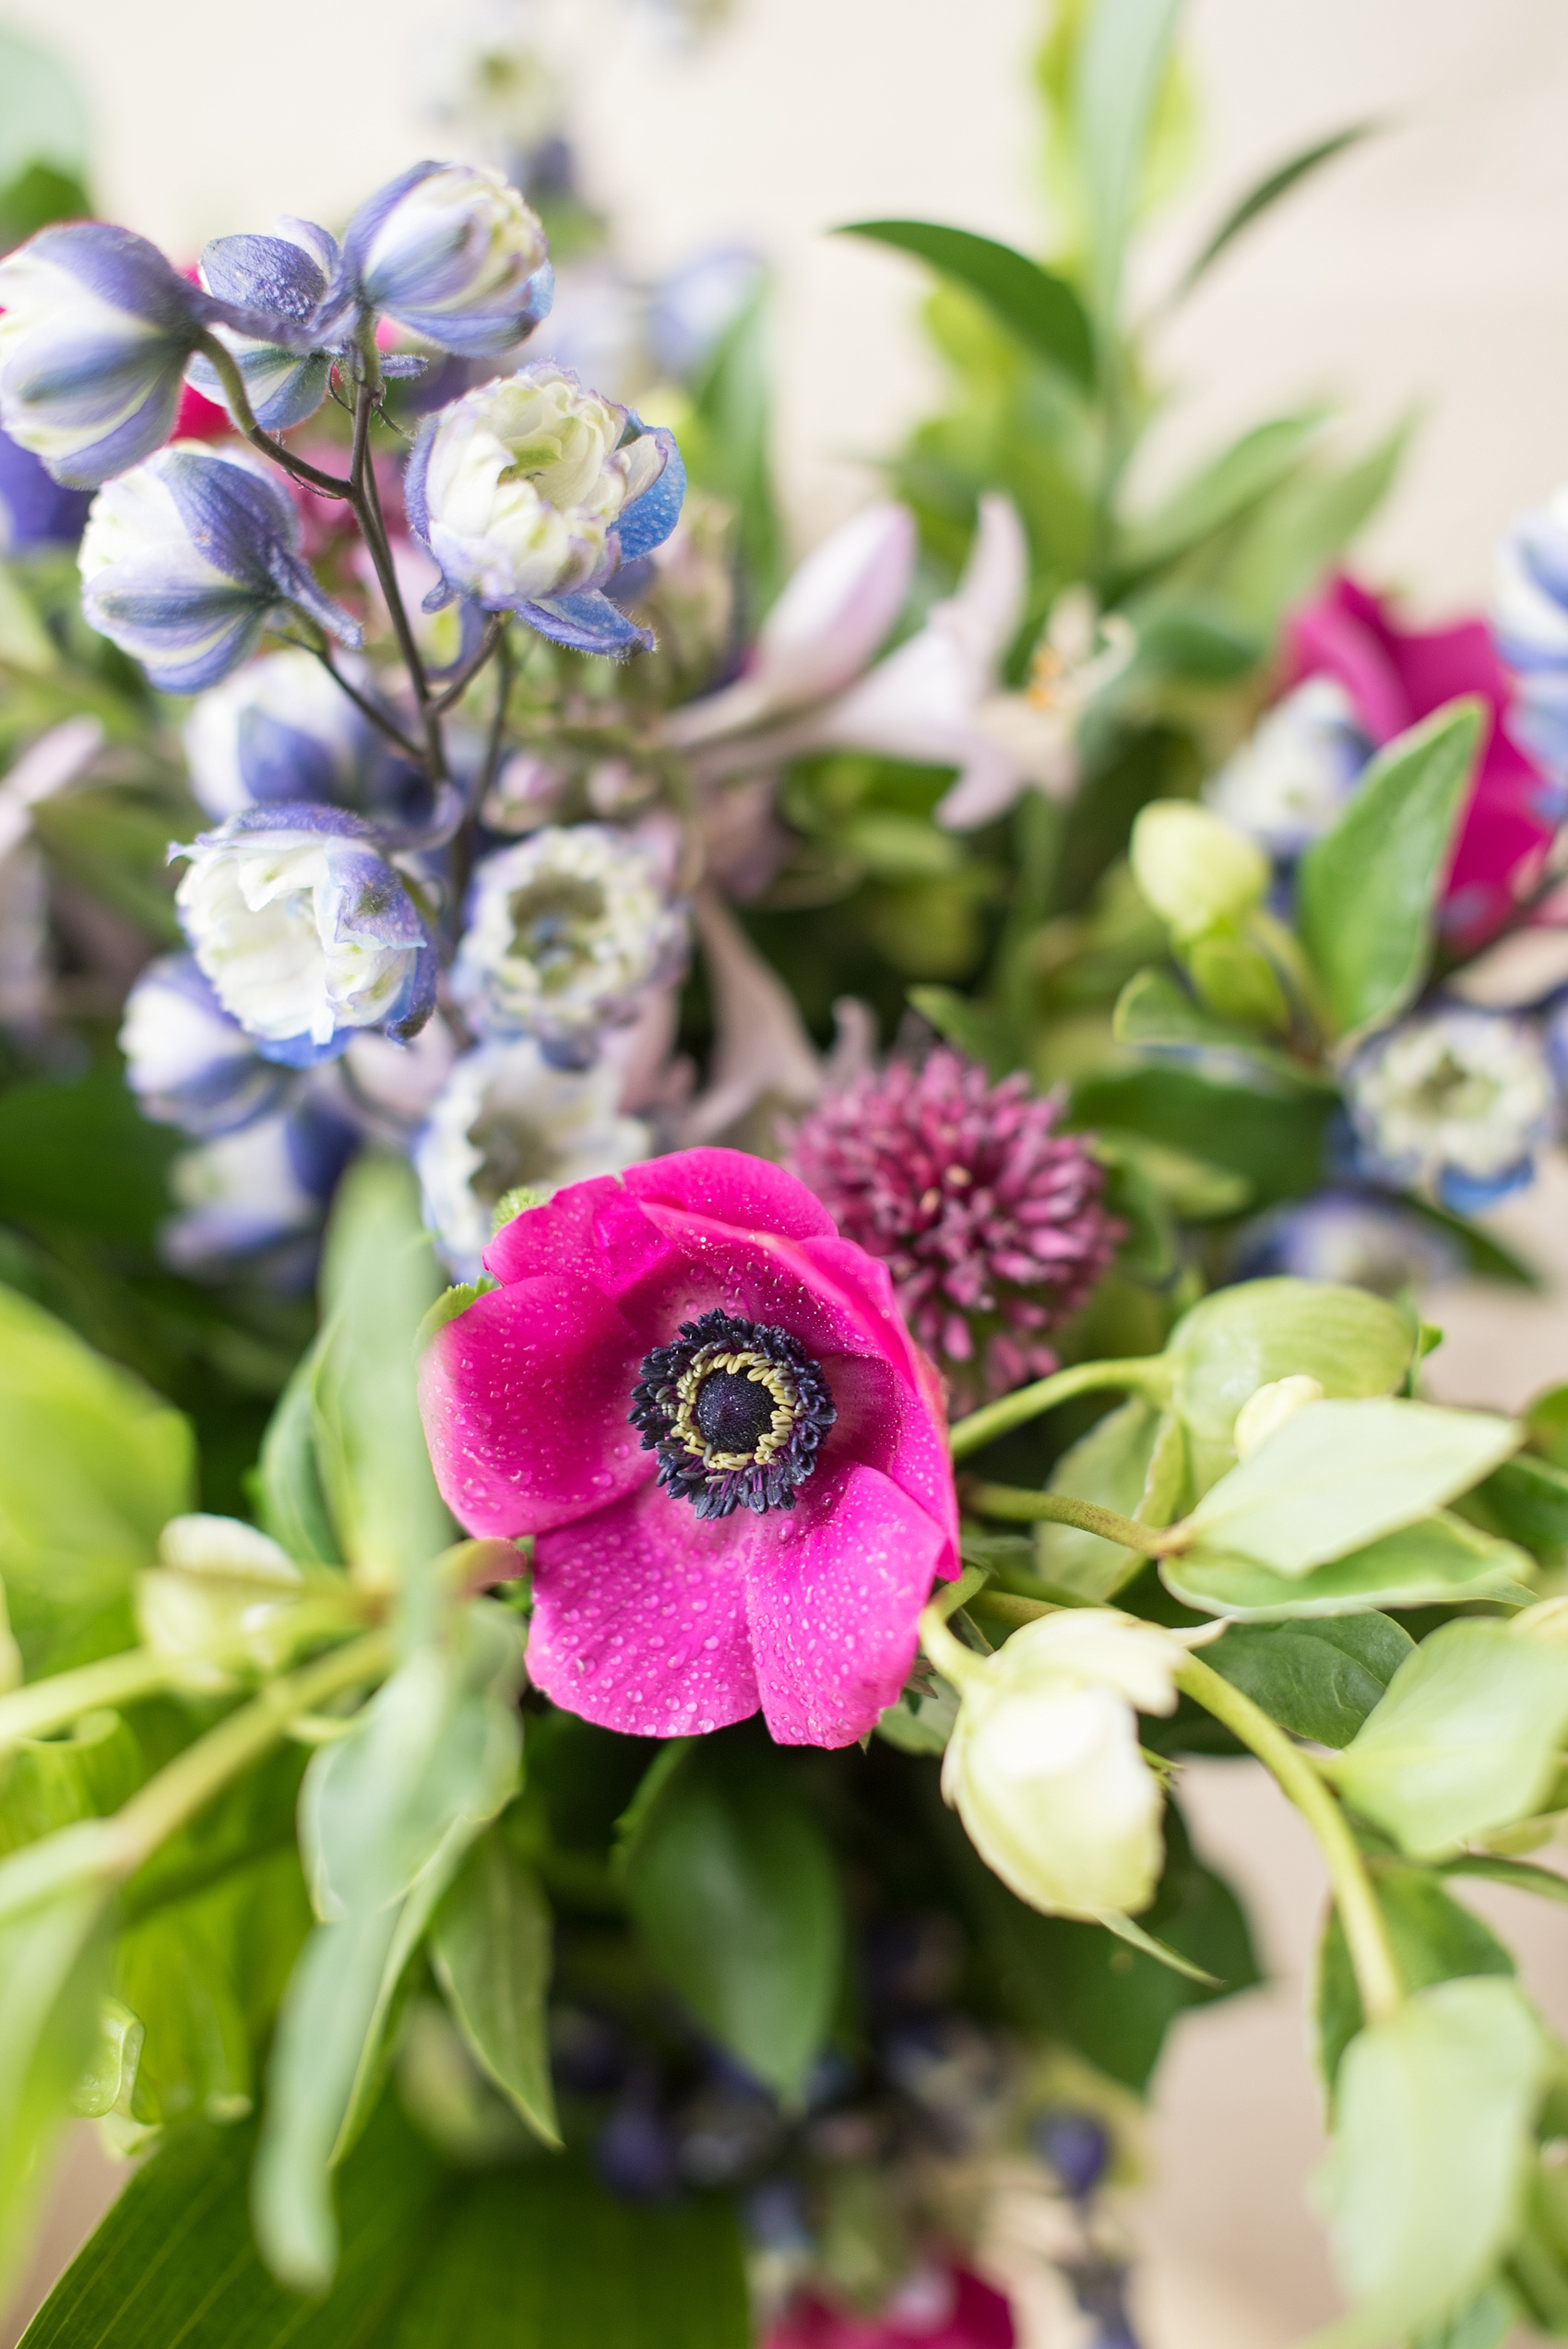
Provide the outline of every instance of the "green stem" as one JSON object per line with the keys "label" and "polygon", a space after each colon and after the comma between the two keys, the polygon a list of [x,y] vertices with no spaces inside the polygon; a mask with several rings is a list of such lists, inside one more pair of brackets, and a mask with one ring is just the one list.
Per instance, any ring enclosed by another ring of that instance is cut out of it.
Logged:
{"label": "green stem", "polygon": [[1339,1805],[1306,1756],[1261,1708],[1200,1658],[1190,1655],[1175,1674],[1180,1686],[1261,1760],[1310,1826],[1326,1867],[1367,2022],[1387,2022],[1400,2010],[1405,1994],[1368,1867]]}
{"label": "green stem", "polygon": [[976,1481],[964,1488],[963,1500],[979,1515],[1016,1522],[1045,1521],[1066,1524],[1152,1557],[1168,1554],[1178,1543],[1171,1530],[1146,1526],[1101,1505],[1061,1494]]}
{"label": "green stem", "polygon": [[174,1686],[186,1668],[181,1660],[140,1648],[110,1656],[13,1691],[0,1698],[0,1755],[22,1742],[52,1735],[92,1710],[118,1707]]}
{"label": "green stem", "polygon": [[1149,1356],[1122,1360],[1092,1362],[1072,1366],[1004,1396],[959,1420],[949,1430],[950,1448],[955,1460],[963,1458],[1053,1406],[1078,1394],[1110,1388],[1140,1391],[1160,1401],[1168,1394],[1171,1374],[1162,1357]]}
{"label": "green stem", "polygon": [[327,495],[345,498],[350,495],[350,481],[324,471],[289,451],[280,441],[267,433],[256,421],[240,368],[232,354],[215,334],[206,333],[197,346],[220,378],[231,417],[237,430],[267,457],[296,479]]}
{"label": "green stem", "polygon": [[972,1565],[955,1582],[944,1586],[928,1604],[919,1619],[919,1635],[922,1651],[938,1670],[957,1686],[966,1666],[978,1665],[980,1659],[969,1654],[948,1629],[949,1618],[975,1597],[989,1580],[989,1570]]}

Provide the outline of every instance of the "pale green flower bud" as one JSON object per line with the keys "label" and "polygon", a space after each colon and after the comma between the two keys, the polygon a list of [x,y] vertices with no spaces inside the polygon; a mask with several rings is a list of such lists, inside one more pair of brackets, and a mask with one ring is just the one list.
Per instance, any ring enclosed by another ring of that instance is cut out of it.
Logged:
{"label": "pale green flower bud", "polygon": [[1185,1649],[1171,1633],[1109,1609],[1064,1610],[1028,1624],[989,1658],[980,1658],[944,1631],[925,1630],[926,1649],[959,1691],[959,1714],[944,1761],[943,1789],[983,1859],[1022,1899],[1043,1912],[1089,1919],[1141,1911],[1154,1896],[1162,1861],[1162,1790],[1140,1752],[1136,1712],[1170,1714],[1176,1704],[1175,1673]]}
{"label": "pale green flower bud", "polygon": [[1130,855],[1134,880],[1146,901],[1169,924],[1178,941],[1194,938],[1218,924],[1241,921],[1260,904],[1268,887],[1271,867],[1261,848],[1205,807],[1184,801],[1159,801],[1144,807],[1133,828]]}
{"label": "pale green flower bud", "polygon": [[1306,1405],[1324,1400],[1324,1389],[1315,1378],[1306,1374],[1294,1374],[1258,1387],[1241,1408],[1234,1424],[1232,1441],[1239,1459],[1247,1459],[1290,1418]]}
{"label": "pale green flower bud", "polygon": [[286,1647],[278,1638],[284,1619],[303,1593],[300,1570],[275,1541],[240,1520],[193,1513],[169,1521],[159,1537],[160,1567],[138,1577],[136,1603],[139,1631],[147,1647],[183,1663],[184,1682],[192,1689],[220,1691],[232,1684],[225,1664],[246,1660],[267,1669],[282,1661]]}

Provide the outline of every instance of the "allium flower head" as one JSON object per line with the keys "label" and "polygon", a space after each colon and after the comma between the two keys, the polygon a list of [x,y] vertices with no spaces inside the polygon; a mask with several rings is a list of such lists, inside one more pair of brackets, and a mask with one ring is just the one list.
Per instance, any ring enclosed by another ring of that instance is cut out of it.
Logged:
{"label": "allium flower head", "polygon": [[805,1187],[774,1165],[731,1150],[695,1148],[564,1189],[505,1226],[484,1252],[495,1285],[437,1331],[422,1358],[422,1410],[439,1487],[469,1532],[535,1538],[529,1675],[558,1705],[629,1735],[703,1734],[762,1710],[776,1741],[844,1747],[868,1731],[902,1686],[914,1658],[917,1618],[936,1576],[956,1573],[956,1500],[936,1377],[899,1320],[886,1270],[843,1237]]}
{"label": "allium flower head", "polygon": [[683,957],[687,932],[683,911],[671,904],[652,854],[638,842],[607,825],[547,827],[483,860],[476,874],[466,931],[453,972],[453,990],[474,1027],[486,1036],[532,1035],[559,1067],[585,1066],[594,1058],[601,1031],[634,1017],[649,990],[672,979]]}
{"label": "allium flower head", "polygon": [[1056,1358],[1042,1338],[1081,1305],[1111,1260],[1121,1229],[1101,1205],[1102,1171],[1079,1137],[1055,1132],[1058,1104],[1036,1095],[1022,1074],[991,1085],[983,1069],[940,1047],[919,1066],[898,1061],[833,1095],[802,1120],[794,1137],[791,1164],[848,1236],[886,1263],[903,1311],[921,1345],[940,1362],[959,1397],[998,1394],[1056,1368]]}

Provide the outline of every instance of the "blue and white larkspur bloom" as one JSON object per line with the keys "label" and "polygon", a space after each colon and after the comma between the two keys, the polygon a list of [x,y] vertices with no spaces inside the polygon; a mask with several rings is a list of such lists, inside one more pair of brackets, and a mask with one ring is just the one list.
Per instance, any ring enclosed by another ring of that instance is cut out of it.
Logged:
{"label": "blue and white larkspur bloom", "polygon": [[653,851],[612,826],[547,827],[482,860],[473,879],[467,926],[452,972],[453,990],[472,1027],[483,1037],[530,1035],[557,1067],[586,1067],[595,1058],[601,1031],[634,1019],[651,991],[675,978],[686,955],[688,921],[683,908],[671,903]]}
{"label": "blue and white larkspur bloom", "polygon": [[551,639],[582,650],[617,654],[653,643],[602,591],[619,569],[663,543],[678,519],[684,492],[684,470],[671,433],[643,429],[637,419],[553,364],[540,362],[479,387],[425,421],[416,440],[405,483],[410,526],[440,568],[444,586],[426,600],[432,610],[458,594],[492,611],[512,611]]}
{"label": "blue and white larkspur bloom", "polygon": [[170,1189],[181,1211],[166,1222],[160,1234],[160,1252],[168,1263],[188,1274],[218,1277],[262,1260],[277,1275],[308,1278],[316,1240],[333,1189],[359,1139],[356,1130],[327,1106],[308,1098],[178,1156],[170,1169]]}
{"label": "blue and white larkspur bloom", "polygon": [[249,809],[177,853],[191,860],[177,890],[176,906],[194,955],[222,1006],[242,1026],[264,1058],[291,1067],[309,1066],[342,1052],[356,1033],[369,1028],[402,1038],[417,1033],[434,1009],[437,959],[434,943],[399,873],[381,853],[370,826],[350,813],[321,806],[284,803]]}
{"label": "blue and white larkspur bloom", "polygon": [[[297,348],[276,338],[279,326],[261,335],[244,335],[219,325],[213,332],[235,358],[254,419],[268,432],[283,432],[311,417],[327,395],[334,350],[315,338],[331,332],[325,321],[339,265],[339,247],[329,232],[310,221],[286,216],[279,219],[271,235],[234,235],[212,241],[202,252],[201,282],[210,294],[288,325],[306,347]],[[220,376],[208,359],[198,354],[191,360],[186,379],[206,397],[227,408],[229,400]]]}
{"label": "blue and white larkspur bloom", "polygon": [[[263,656],[196,701],[182,730],[194,795],[207,813],[221,820],[248,806],[268,802],[310,801],[345,807],[362,814],[403,820],[429,800],[429,786],[422,775],[375,730],[322,665],[304,650],[290,648]],[[359,682],[362,671],[350,661],[347,672]]]}
{"label": "blue and white larkspur bloom", "polygon": [[552,1067],[531,1038],[481,1043],[457,1062],[414,1152],[427,1220],[457,1279],[476,1278],[493,1229],[495,1206],[507,1192],[522,1185],[545,1195],[560,1187],[619,1170],[649,1155],[653,1141],[644,1121],[620,1113],[622,1072],[605,1061],[584,1072]]}
{"label": "blue and white larkspur bloom", "polygon": [[1330,1189],[1255,1219],[1242,1232],[1231,1273],[1235,1279],[1251,1279],[1278,1275],[1362,1288],[1391,1298],[1456,1276],[1463,1269],[1462,1252],[1435,1224],[1395,1201],[1349,1189]]}
{"label": "blue and white larkspur bloom", "polygon": [[1506,535],[1500,547],[1493,626],[1502,657],[1515,672],[1519,699],[1510,719],[1510,731],[1560,788],[1568,786],[1568,485],[1556,491],[1544,506],[1524,516]]}
{"label": "blue and white larkspur bloom", "polygon": [[80,552],[84,614],[92,626],[141,663],[154,684],[170,693],[192,693],[219,682],[249,656],[270,623],[293,608],[344,645],[358,646],[358,624],[325,594],[299,553],[299,522],[287,491],[246,462],[216,456],[201,443],[179,442],[105,486],[93,503]]}
{"label": "blue and white larkspur bloom", "polygon": [[226,1012],[192,955],[175,953],[160,956],[138,976],[127,998],[118,1042],[127,1062],[127,1079],[144,1114],[156,1121],[175,1125],[193,1136],[207,1138],[240,1129],[274,1105],[288,1079],[283,1071],[260,1056],[244,1030]]}
{"label": "blue and white larkspur bloom", "polygon": [[1336,681],[1321,675],[1308,680],[1287,694],[1262,718],[1250,739],[1236,751],[1206,787],[1205,799],[1229,825],[1252,836],[1276,859],[1293,860],[1333,825],[1358,784],[1374,747],[1360,728],[1348,693]]}
{"label": "blue and white larkspur bloom", "polygon": [[496,355],[521,340],[550,307],[553,283],[544,230],[536,213],[499,171],[464,164],[423,161],[389,183],[357,211],[344,237],[343,276],[358,304],[386,315],[438,348],[469,357]]}
{"label": "blue and white larkspur bloom", "polygon": [[1371,1040],[1354,1058],[1346,1074],[1345,1090],[1362,1171],[1379,1180],[1426,1190],[1454,1212],[1473,1213],[1529,1180],[1537,1152],[1551,1138],[1559,1119],[1548,1058],[1534,1026],[1517,1017],[1451,1004],[1419,1014]]}
{"label": "blue and white larkspur bloom", "polygon": [[186,362],[205,333],[222,323],[244,333],[264,327],[267,322],[192,285],[145,239],[101,221],[48,226],[0,263],[0,421],[16,441],[42,459],[57,480],[76,488],[94,488],[144,458],[166,440],[173,423]]}

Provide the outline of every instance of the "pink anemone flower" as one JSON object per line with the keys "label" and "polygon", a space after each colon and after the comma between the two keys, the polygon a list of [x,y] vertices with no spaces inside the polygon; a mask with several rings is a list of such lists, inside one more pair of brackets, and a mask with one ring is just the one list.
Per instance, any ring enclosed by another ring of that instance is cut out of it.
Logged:
{"label": "pink anemone flower", "polygon": [[902,1688],[915,1655],[917,1618],[935,1578],[956,1574],[956,1507],[938,1376],[906,1331],[884,1265],[845,1239],[804,1184],[774,1165],[726,1148],[693,1148],[561,1190],[501,1229],[483,1259],[496,1283],[437,1332],[422,1365],[422,1407],[436,1477],[447,1503],[472,1535],[535,1537],[529,1673],[563,1707],[619,1732],[658,1736],[710,1731],[762,1710],[775,1740],[839,1748],[864,1735]]}
{"label": "pink anemone flower", "polygon": [[763,2349],[1013,2349],[1016,2332],[1008,2299],[970,2271],[958,2268],[922,2272],[877,2316],[867,2318],[841,2310],[813,2296],[802,2296],[764,2337]]}

